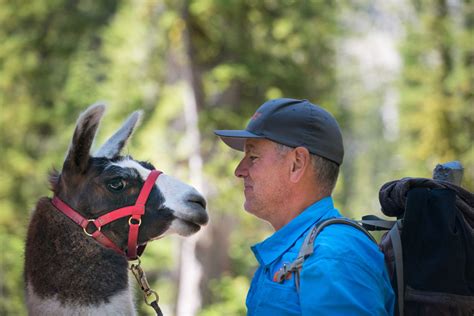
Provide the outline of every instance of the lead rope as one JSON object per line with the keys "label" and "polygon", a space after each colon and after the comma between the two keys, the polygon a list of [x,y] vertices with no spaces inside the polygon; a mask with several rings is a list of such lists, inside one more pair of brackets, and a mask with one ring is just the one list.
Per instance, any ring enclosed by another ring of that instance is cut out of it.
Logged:
{"label": "lead rope", "polygon": [[[157,292],[151,289],[146,278],[145,272],[143,270],[140,265],[142,263],[138,257],[138,264],[131,264],[130,269],[135,277],[142,291],[143,291],[145,303],[150,306],[155,310],[157,316],[164,316],[158,304],[159,300],[159,296]],[[149,302],[150,297],[154,298],[154,301]]]}

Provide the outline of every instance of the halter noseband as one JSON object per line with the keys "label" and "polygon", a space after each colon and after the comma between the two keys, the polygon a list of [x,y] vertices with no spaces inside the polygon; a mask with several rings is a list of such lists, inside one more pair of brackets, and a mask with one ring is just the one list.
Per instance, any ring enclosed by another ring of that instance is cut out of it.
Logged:
{"label": "halter noseband", "polygon": [[[138,234],[141,223],[141,217],[145,212],[145,205],[148,199],[150,193],[156,180],[162,172],[156,170],[152,170],[145,182],[134,205],[120,208],[109,212],[95,219],[88,219],[84,217],[56,196],[53,197],[52,204],[60,211],[76,223],[83,228],[85,234],[94,238],[100,243],[106,247],[110,248],[121,254],[123,254],[130,260],[134,260],[138,258],[141,253],[137,253],[138,245]],[[117,245],[101,232],[101,227],[126,216],[130,216],[129,220],[128,251],[121,250]],[[92,223],[96,229],[91,234],[87,229]],[[139,252],[144,250],[142,247]]]}

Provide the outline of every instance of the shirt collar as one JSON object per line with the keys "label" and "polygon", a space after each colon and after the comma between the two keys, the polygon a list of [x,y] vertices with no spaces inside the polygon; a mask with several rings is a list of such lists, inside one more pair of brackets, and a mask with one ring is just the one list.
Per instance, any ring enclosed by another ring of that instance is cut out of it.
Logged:
{"label": "shirt collar", "polygon": [[340,216],[338,212],[334,207],[332,197],[326,197],[311,205],[307,208],[291,221],[262,242],[251,247],[260,265],[267,265],[271,263],[286,252],[307,230],[323,219],[331,217],[336,217]]}

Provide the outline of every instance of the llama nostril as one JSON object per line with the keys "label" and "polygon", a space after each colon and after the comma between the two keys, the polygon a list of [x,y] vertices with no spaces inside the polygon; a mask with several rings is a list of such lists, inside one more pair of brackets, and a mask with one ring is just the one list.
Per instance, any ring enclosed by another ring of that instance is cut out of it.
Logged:
{"label": "llama nostril", "polygon": [[188,197],[188,202],[195,203],[199,205],[204,209],[206,209],[206,200],[200,195],[194,194]]}

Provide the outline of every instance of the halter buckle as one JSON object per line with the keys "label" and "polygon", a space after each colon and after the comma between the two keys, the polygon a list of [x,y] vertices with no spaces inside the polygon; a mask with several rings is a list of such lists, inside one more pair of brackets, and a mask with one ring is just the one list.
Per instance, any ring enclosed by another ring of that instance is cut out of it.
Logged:
{"label": "halter buckle", "polygon": [[88,227],[90,223],[93,223],[96,228],[96,231],[101,231],[101,227],[96,226],[94,222],[95,222],[95,219],[88,219],[87,222],[88,222],[86,226],[84,227],[83,228],[84,233],[88,236],[93,237],[93,234],[95,231],[91,233],[90,234],[87,230],[87,226]]}
{"label": "halter buckle", "polygon": [[[141,218],[133,218],[133,217],[132,215],[129,219],[128,224],[129,222],[129,226],[133,225],[137,225],[140,226],[142,221]],[[139,223],[132,223],[132,220],[134,220],[138,222]]]}

